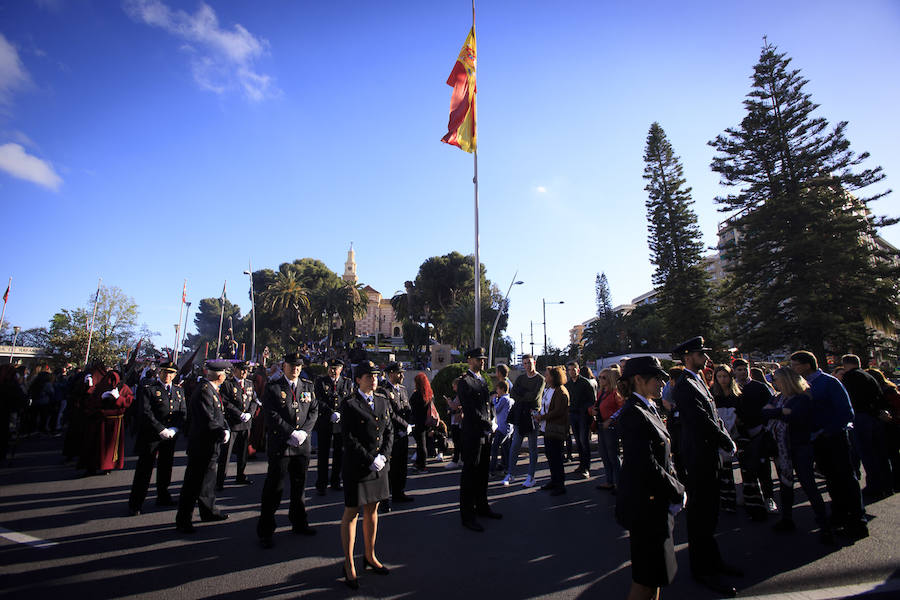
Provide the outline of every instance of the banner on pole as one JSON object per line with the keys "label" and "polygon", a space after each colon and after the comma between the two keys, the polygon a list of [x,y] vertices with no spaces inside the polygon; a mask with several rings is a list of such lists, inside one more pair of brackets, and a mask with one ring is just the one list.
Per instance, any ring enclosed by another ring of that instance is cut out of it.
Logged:
{"label": "banner on pole", "polygon": [[447,82],[452,88],[448,132],[440,141],[456,146],[469,153],[475,152],[477,148],[476,109],[476,41],[474,25],[468,34]]}

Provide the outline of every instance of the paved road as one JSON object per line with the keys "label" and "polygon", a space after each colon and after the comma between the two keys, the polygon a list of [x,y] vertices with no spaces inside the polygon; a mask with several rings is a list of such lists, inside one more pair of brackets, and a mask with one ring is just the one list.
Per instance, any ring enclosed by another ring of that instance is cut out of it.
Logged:
{"label": "paved road", "polygon": [[[291,535],[283,503],[273,549],[263,550],[256,543],[255,524],[265,467],[264,461],[251,461],[247,474],[255,480],[252,487],[227,485],[218,503],[232,518],[222,523],[200,524],[194,536],[182,536],[174,530],[174,509],[156,509],[151,496],[141,516],[125,516],[135,458],[130,456],[125,471],[80,479],[72,467],[60,464],[61,439],[35,438],[22,441],[15,462],[0,472],[0,596],[27,600],[101,598],[339,598],[353,595],[339,580],[341,550],[338,523],[342,510],[343,494],[331,490],[324,498],[307,489],[309,515],[319,534],[313,538]],[[417,501],[380,519],[377,553],[392,570],[388,577],[364,574],[357,597],[390,598],[526,598],[625,597],[630,581],[627,534],[613,522],[614,497],[595,488],[596,480],[571,480],[566,496],[552,497],[539,490],[491,483],[490,493],[494,508],[504,514],[503,521],[487,521],[485,534],[461,529],[457,510],[459,473],[430,463],[430,472],[411,476],[410,489]],[[788,536],[774,534],[769,524],[752,523],[743,515],[722,515],[719,540],[727,560],[743,565],[747,576],[733,581],[743,597],[793,598],[802,599],[845,597],[875,589],[866,598],[900,597],[900,494],[869,507],[871,536],[851,546],[822,546],[811,532],[813,518],[808,503],[797,506],[795,518],[801,530]],[[707,599],[715,597],[692,582],[688,571],[684,517],[678,516],[676,530],[679,572],[675,582],[662,593],[665,598]],[[172,493],[178,493],[185,463],[184,452],[178,452]],[[546,462],[541,458],[539,482],[547,479]],[[595,459],[594,472],[603,471]]]}

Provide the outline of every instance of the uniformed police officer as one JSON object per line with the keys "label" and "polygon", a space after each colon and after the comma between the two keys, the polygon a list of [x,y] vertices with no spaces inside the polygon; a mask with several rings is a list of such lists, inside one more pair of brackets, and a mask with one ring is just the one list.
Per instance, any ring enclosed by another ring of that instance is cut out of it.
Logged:
{"label": "uniformed police officer", "polygon": [[720,579],[720,574],[740,576],[740,570],[723,562],[715,537],[719,511],[719,499],[718,470],[721,466],[720,449],[733,455],[736,447],[717,415],[714,399],[703,378],[702,370],[709,359],[703,337],[697,336],[678,345],[672,352],[673,359],[681,359],[685,367],[683,374],[674,387],[672,397],[680,416],[682,431],[682,453],[686,471],[688,546],[692,575],[699,582],[716,592],[728,596],[736,595],[735,588]]}
{"label": "uniformed police officer", "polygon": [[219,448],[222,442],[228,443],[231,435],[226,422],[219,388],[225,379],[232,363],[225,360],[211,360],[206,363],[206,376],[200,379],[189,401],[188,460],[176,515],[176,529],[183,533],[194,533],[192,522],[194,506],[198,504],[201,521],[219,521],[227,519],[227,515],[218,511],[215,506],[215,483]]}
{"label": "uniformed police officer", "polygon": [[177,372],[177,366],[171,362],[164,362],[159,367],[157,378],[145,381],[141,384],[138,399],[138,429],[135,451],[138,458],[128,504],[130,515],[140,514],[149,486],[154,464],[158,460],[156,479],[157,497],[156,506],[173,506],[174,502],[168,490],[170,484],[176,441],[178,435],[182,429],[186,412],[186,403],[183,389],[173,383]]}
{"label": "uniformed police officer", "polygon": [[501,519],[502,515],[492,510],[488,504],[487,493],[489,469],[490,440],[494,427],[494,415],[488,386],[481,372],[484,367],[486,357],[484,348],[472,348],[465,354],[470,369],[459,380],[458,393],[464,417],[461,428],[461,440],[463,465],[460,488],[460,509],[463,526],[474,531],[485,531],[475,516],[481,516],[493,519]]}
{"label": "uniformed police officer", "polygon": [[409,439],[408,437],[412,430],[412,413],[407,389],[403,385],[404,370],[400,362],[390,362],[385,369],[385,378],[377,390],[389,399],[391,408],[391,416],[394,439],[390,459],[389,482],[390,486],[391,500],[382,502],[380,506],[384,512],[391,512],[391,501],[398,502],[410,502],[415,499],[405,493],[407,480]]}
{"label": "uniformed police officer", "polygon": [[257,533],[263,548],[271,548],[273,544],[272,537],[276,527],[275,515],[283,494],[285,473],[289,475],[291,485],[289,516],[293,533],[313,535],[317,532],[309,526],[304,501],[304,488],[310,457],[311,446],[309,438],[317,419],[318,408],[313,396],[314,392],[313,381],[300,377],[304,359],[294,352],[285,356],[282,365],[282,376],[268,382],[263,399],[263,409],[266,423],[268,467],[262,493],[260,516],[257,525]]}
{"label": "uniformed police officer", "polygon": [[344,362],[336,358],[327,361],[327,374],[319,377],[315,383],[315,396],[318,407],[318,419],[315,426],[318,438],[317,459],[317,473],[316,488],[319,495],[324,495],[329,482],[329,454],[333,452],[330,481],[332,489],[338,490],[342,489],[341,478],[343,451],[343,443],[341,433],[341,415],[339,408],[341,402],[354,392],[351,380],[342,376]]}
{"label": "uniformed police officer", "polygon": [[247,363],[241,361],[232,364],[232,376],[223,383],[219,390],[222,398],[226,420],[232,433],[229,443],[222,445],[218,460],[217,483],[216,490],[223,490],[228,462],[233,451],[236,457],[237,468],[236,483],[246,485],[251,485],[252,481],[244,475],[248,459],[249,434],[252,425],[251,420],[258,401],[252,383],[245,378],[248,372]]}

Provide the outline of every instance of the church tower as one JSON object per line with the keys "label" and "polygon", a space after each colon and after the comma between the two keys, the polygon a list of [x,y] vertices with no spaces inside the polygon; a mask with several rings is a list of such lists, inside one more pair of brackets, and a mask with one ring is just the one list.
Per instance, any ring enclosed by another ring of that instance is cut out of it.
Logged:
{"label": "church tower", "polygon": [[355,253],[351,242],[350,248],[348,251],[348,257],[345,263],[345,270],[342,276],[343,280],[354,284],[358,283],[357,268],[355,260]]}

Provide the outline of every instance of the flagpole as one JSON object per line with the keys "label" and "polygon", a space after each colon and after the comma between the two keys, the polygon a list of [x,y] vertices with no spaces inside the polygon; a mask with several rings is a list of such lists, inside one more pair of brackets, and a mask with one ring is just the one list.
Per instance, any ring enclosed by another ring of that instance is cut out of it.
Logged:
{"label": "flagpole", "polygon": [[[191,303],[186,301],[187,309],[184,316],[184,326],[182,332],[182,341],[186,337],[187,325]],[[183,342],[182,345],[183,348]]]}
{"label": "flagpole", "polygon": [[[6,308],[8,297],[7,295],[4,295],[4,302],[2,310],[0,313],[0,331],[2,331],[2,325],[4,321]],[[8,293],[11,287],[11,276],[8,283],[7,292]]]}
{"label": "flagpole", "polygon": [[[474,347],[481,347],[481,305],[480,266],[479,243],[479,198],[478,177],[477,144],[473,154],[474,170],[474,175],[473,179],[474,187],[474,214],[475,248],[474,260],[475,264],[475,340]],[[473,35],[475,32],[475,0],[472,0],[472,27]],[[473,113],[477,116],[477,95],[473,93]],[[477,119],[474,119],[474,126],[473,137],[477,140]]]}
{"label": "flagpole", "polygon": [[222,328],[223,324],[226,297],[226,293],[227,279],[223,285],[222,304],[218,334],[217,340],[216,351],[216,358],[218,358],[220,350]]}
{"label": "flagpole", "polygon": [[178,323],[176,324],[175,341],[173,348],[173,364],[177,365],[177,362],[179,350],[179,340],[180,326],[184,312],[184,308],[186,287],[186,278],[184,281],[183,293]]}
{"label": "flagpole", "polygon": [[94,330],[95,318],[99,301],[99,295],[101,288],[102,278],[98,278],[98,286],[93,309],[90,326],[89,335],[84,366],[87,368],[89,359],[89,355],[92,341],[92,335]]}

